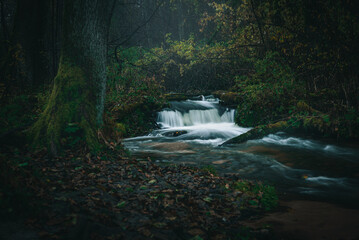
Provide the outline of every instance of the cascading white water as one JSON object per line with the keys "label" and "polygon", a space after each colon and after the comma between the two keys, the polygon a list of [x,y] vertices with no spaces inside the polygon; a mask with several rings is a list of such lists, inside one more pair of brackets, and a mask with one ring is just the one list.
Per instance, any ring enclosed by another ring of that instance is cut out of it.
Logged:
{"label": "cascading white water", "polygon": [[191,126],[210,123],[219,123],[221,122],[234,123],[235,110],[231,109],[226,111],[220,116],[218,109],[214,108],[213,109],[203,110],[190,110],[186,113],[182,113],[176,110],[166,110],[159,113],[158,114],[157,122],[164,127],[176,127]]}
{"label": "cascading white water", "polygon": [[235,117],[235,110],[233,109],[227,109],[227,110],[221,117],[221,121],[224,122],[229,122],[234,123]]}
{"label": "cascading white water", "polygon": [[212,97],[208,98],[201,96],[200,100],[189,100],[181,102],[171,102],[171,108],[162,111],[158,113],[157,122],[161,127],[161,129],[155,131],[151,134],[157,136],[171,136],[173,132],[181,131],[183,133],[179,138],[185,141],[192,141],[203,144],[217,145],[231,138],[239,135],[249,130],[248,128],[243,128],[236,125],[234,121],[235,111],[234,109],[229,109],[224,107],[219,104],[219,100]]}
{"label": "cascading white water", "polygon": [[182,114],[178,111],[163,111],[159,113],[158,114],[157,122],[162,125],[164,126],[168,126],[172,127],[179,126],[184,126],[183,118]]}

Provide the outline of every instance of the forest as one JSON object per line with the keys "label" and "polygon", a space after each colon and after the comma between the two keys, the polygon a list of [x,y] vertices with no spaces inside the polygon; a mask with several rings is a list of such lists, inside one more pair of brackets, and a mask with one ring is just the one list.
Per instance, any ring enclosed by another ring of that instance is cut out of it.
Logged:
{"label": "forest", "polygon": [[349,0],[115,0],[0,0],[0,239],[182,239],[191,240],[216,239],[359,239],[359,11],[359,3]]}

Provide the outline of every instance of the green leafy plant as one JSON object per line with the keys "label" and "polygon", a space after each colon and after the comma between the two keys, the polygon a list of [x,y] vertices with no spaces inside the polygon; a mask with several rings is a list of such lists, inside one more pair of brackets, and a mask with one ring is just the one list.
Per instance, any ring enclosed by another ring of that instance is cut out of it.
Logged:
{"label": "green leafy plant", "polygon": [[138,135],[147,132],[154,127],[154,113],[160,109],[165,102],[162,84],[154,75],[148,75],[148,73],[139,62],[140,57],[142,55],[142,48],[134,47],[125,49],[121,49],[118,54],[121,59],[121,63],[113,62],[108,66],[108,91],[106,97],[107,118],[110,118],[114,129],[121,137]]}
{"label": "green leafy plant", "polygon": [[248,64],[254,64],[254,70],[251,74],[239,76],[236,79],[236,87],[238,91],[240,102],[237,108],[236,122],[241,125],[246,126],[255,126],[268,123],[272,121],[276,121],[287,115],[291,107],[299,97],[303,96],[304,89],[302,84],[300,82],[296,81],[294,73],[290,67],[282,63],[277,52],[268,52],[264,58],[260,59],[248,59]]}
{"label": "green leafy plant", "polygon": [[269,185],[266,185],[260,182],[255,182],[240,180],[232,184],[232,189],[241,192],[241,197],[244,203],[245,204],[250,207],[261,208],[267,211],[274,209],[278,204],[278,197],[276,191],[274,187]]}
{"label": "green leafy plant", "polygon": [[218,173],[216,169],[211,165],[209,165],[202,167],[201,170],[210,174],[212,174],[216,176],[218,175]]}

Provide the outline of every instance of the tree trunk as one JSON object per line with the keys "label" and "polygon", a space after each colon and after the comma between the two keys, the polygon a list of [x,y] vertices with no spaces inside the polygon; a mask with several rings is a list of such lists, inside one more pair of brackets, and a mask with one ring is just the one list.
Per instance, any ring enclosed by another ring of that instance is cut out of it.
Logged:
{"label": "tree trunk", "polygon": [[[110,12],[110,6],[109,1],[97,0],[65,0],[64,5],[63,32],[61,56],[57,76],[55,77],[53,89],[46,108],[32,130],[35,137],[35,143],[47,145],[52,154],[56,155],[66,142],[62,141],[66,139],[70,134],[76,132],[77,137],[83,138],[91,150],[97,150],[99,146],[97,138],[97,130],[102,124],[102,116],[104,108],[104,102],[106,82],[106,55],[108,27],[108,15]],[[72,130],[68,128],[72,126]]]}
{"label": "tree trunk", "polygon": [[9,39],[9,33],[7,24],[5,16],[5,8],[3,0],[0,0],[0,16],[1,26],[2,34],[2,38],[1,40],[5,43],[2,43],[6,45],[8,44],[7,42]]}
{"label": "tree trunk", "polygon": [[250,0],[250,1],[252,12],[254,16],[257,23],[258,28],[260,35],[261,41],[265,49],[265,51],[267,51],[267,47],[266,42],[264,38],[264,36],[261,22],[258,16],[257,16],[253,0]]}
{"label": "tree trunk", "polygon": [[178,14],[178,33],[179,39],[180,41],[184,40],[185,36],[183,35],[185,35],[184,31],[185,19],[183,12],[183,5],[182,0],[179,0],[178,5],[178,10],[177,8]]}
{"label": "tree trunk", "polygon": [[36,87],[42,85],[48,81],[51,77],[49,56],[46,51],[47,45],[46,39],[49,32],[50,8],[49,0],[36,0],[32,1],[24,0],[17,0],[17,8],[14,21],[14,27],[11,40],[14,47],[15,45],[21,55],[21,60],[17,62],[17,72],[22,74],[17,74],[20,79],[16,79],[18,84],[24,85],[28,85],[32,87]]}

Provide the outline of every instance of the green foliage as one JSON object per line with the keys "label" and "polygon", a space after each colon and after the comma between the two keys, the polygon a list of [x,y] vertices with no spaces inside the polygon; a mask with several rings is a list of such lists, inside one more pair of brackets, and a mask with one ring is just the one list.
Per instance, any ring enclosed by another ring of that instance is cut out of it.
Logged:
{"label": "green foliage", "polygon": [[290,108],[295,101],[303,95],[304,87],[295,80],[294,74],[289,66],[281,63],[277,52],[269,52],[263,59],[249,60],[254,62],[254,69],[252,73],[248,75],[238,76],[236,82],[240,100],[240,104],[238,106],[236,120],[238,124],[245,126],[254,126],[281,119],[289,112]]}
{"label": "green foliage", "polygon": [[278,204],[278,197],[275,188],[272,186],[264,185],[260,183],[256,185],[255,185],[252,191],[253,191],[253,193],[257,195],[257,198],[264,209],[267,211],[274,209]]}
{"label": "green foliage", "polygon": [[[357,81],[359,73],[357,66],[359,62],[352,57],[359,54],[359,49],[356,44],[359,40],[358,16],[352,10],[355,6],[354,2],[340,1],[317,2],[309,6],[305,1],[276,0],[272,1],[239,1],[235,4],[214,2],[210,4],[215,12],[211,14],[205,14],[200,22],[202,28],[207,28],[212,23],[218,27],[211,40],[212,44],[221,44],[226,55],[236,65],[234,74],[236,81],[236,85],[232,90],[237,91],[239,95],[239,103],[236,122],[244,126],[252,126],[271,123],[292,116],[291,125],[298,127],[304,123],[305,128],[317,129],[321,133],[344,137],[357,137],[358,127],[357,121],[359,108],[358,87]],[[303,100],[318,113],[297,110],[297,102]]]}
{"label": "green foliage", "polygon": [[119,133],[122,137],[127,136],[133,136],[143,134],[153,128],[154,128],[154,113],[161,108],[165,101],[163,93],[163,88],[160,81],[159,81],[153,76],[148,76],[146,71],[142,69],[142,66],[136,64],[142,53],[141,48],[133,47],[126,49],[122,49],[118,54],[122,61],[121,63],[113,62],[108,68],[108,89],[106,97],[106,101],[107,117],[112,119],[114,130]]}
{"label": "green foliage", "polygon": [[3,133],[15,129],[29,126],[36,118],[36,114],[34,111],[34,105],[36,104],[36,100],[32,96],[28,95],[20,95],[14,97],[7,102],[1,105],[0,110],[0,133]]}
{"label": "green foliage", "polygon": [[65,133],[67,137],[66,139],[62,139],[64,140],[62,141],[68,145],[68,147],[73,148],[76,144],[80,142],[82,134],[81,133],[81,127],[76,123],[68,123],[64,130]]}
{"label": "green foliage", "polygon": [[208,173],[209,174],[213,174],[215,176],[219,175],[218,174],[217,170],[211,165],[208,165],[203,167],[202,166],[201,170]]}
{"label": "green foliage", "polygon": [[121,201],[123,202],[119,202],[116,206],[118,208],[124,208],[126,205],[126,201]]}
{"label": "green foliage", "polygon": [[201,238],[201,237],[197,235],[197,236],[194,237],[189,240],[203,240],[203,238]]}
{"label": "green foliage", "polygon": [[243,193],[241,197],[244,201],[245,206],[241,206],[244,207],[261,208],[267,211],[274,209],[278,204],[278,197],[275,189],[273,186],[262,184],[264,183],[258,182],[254,183],[254,182],[240,180],[236,182],[232,185],[232,189],[239,191]]}
{"label": "green foliage", "polygon": [[167,91],[182,92],[202,92],[208,90],[212,90],[228,88],[233,84],[233,74],[237,66],[229,59],[230,55],[226,50],[227,48],[225,43],[217,43],[209,44],[199,41],[195,41],[194,37],[192,36],[185,40],[179,41],[172,40],[169,33],[166,37],[166,41],[163,46],[151,49],[143,49],[143,56],[140,60],[136,62],[136,65],[147,69],[150,73],[154,73],[158,77],[164,79],[164,85]]}

